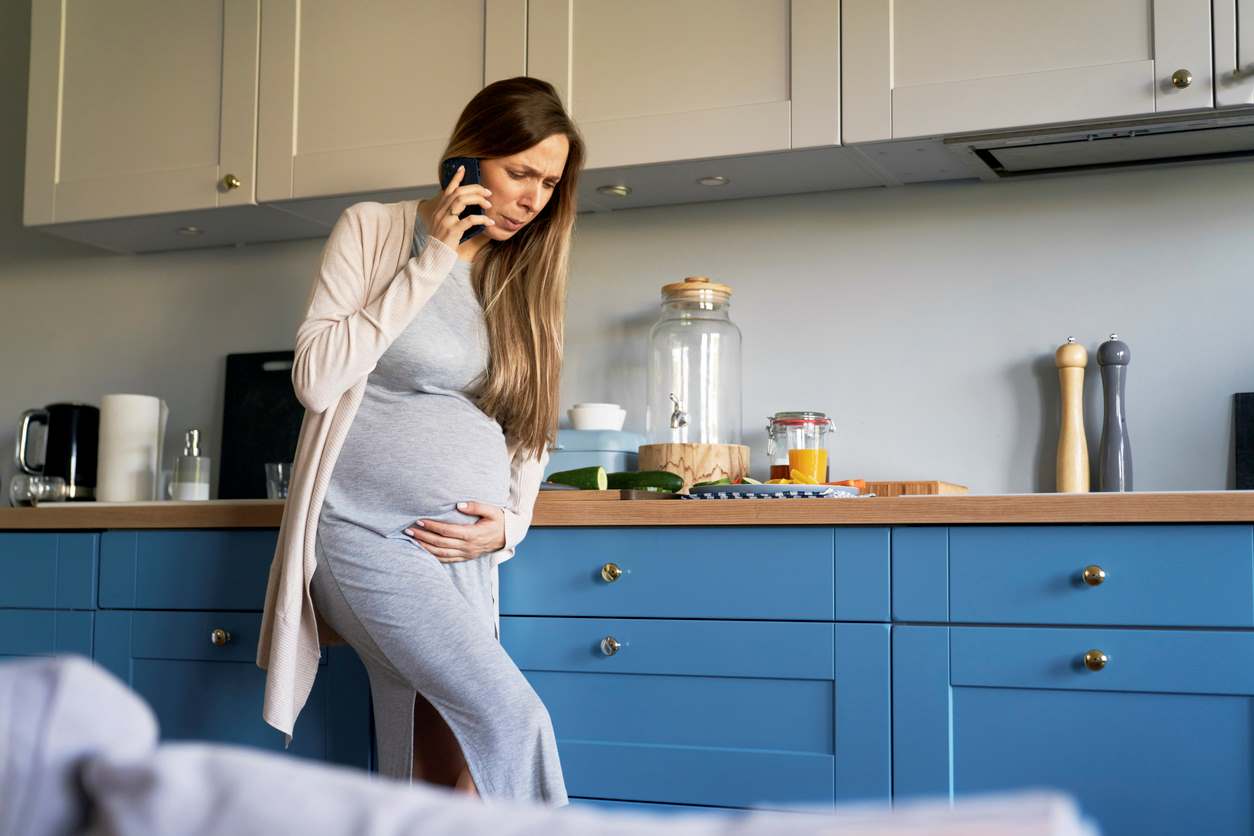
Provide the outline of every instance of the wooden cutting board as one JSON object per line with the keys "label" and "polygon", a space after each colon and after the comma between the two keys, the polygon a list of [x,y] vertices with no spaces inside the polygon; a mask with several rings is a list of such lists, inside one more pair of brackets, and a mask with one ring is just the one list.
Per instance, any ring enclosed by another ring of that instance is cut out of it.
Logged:
{"label": "wooden cutting board", "polygon": [[905,495],[956,495],[967,494],[970,490],[965,486],[943,481],[926,480],[922,481],[866,481],[866,493],[872,493],[879,497],[893,497]]}

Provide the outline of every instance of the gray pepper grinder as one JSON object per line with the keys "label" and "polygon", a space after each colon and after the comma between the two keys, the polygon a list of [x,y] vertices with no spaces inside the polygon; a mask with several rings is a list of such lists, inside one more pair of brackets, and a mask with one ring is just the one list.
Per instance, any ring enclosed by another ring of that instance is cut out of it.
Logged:
{"label": "gray pepper grinder", "polygon": [[1133,490],[1133,465],[1126,421],[1125,387],[1127,367],[1130,361],[1130,350],[1126,343],[1120,341],[1117,334],[1111,333],[1109,340],[1099,346],[1097,355],[1104,391],[1104,418],[1099,449],[1098,491],[1108,492]]}

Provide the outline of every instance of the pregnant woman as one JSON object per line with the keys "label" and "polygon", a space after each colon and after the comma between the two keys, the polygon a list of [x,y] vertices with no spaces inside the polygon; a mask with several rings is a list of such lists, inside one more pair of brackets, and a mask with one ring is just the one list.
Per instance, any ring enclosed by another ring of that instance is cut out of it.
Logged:
{"label": "pregnant woman", "polygon": [[[497,568],[525,535],[556,423],[569,240],[575,214],[575,185],[584,157],[582,140],[550,84],[522,77],[493,83],[476,95],[462,113],[441,159],[478,158],[482,183],[463,184],[464,166],[436,197],[418,202],[356,204],[345,211],[330,234],[296,343],[293,383],[306,412],[269,585],[257,661],[268,673],[263,717],[288,736],[314,682],[321,644],[343,637],[361,657],[370,675],[380,772],[393,778],[428,780],[494,799],[524,799],[559,805],[567,799],[550,719],[540,699],[498,642]],[[483,231],[463,242],[463,233],[478,226]],[[484,214],[459,215],[477,205]]]}

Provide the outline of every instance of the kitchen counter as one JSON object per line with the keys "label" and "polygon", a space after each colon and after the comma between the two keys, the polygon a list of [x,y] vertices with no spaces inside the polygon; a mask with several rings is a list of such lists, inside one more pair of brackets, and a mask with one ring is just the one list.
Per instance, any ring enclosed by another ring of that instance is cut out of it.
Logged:
{"label": "kitchen counter", "polygon": [[[533,522],[534,526],[833,525],[910,525],[1068,523],[1185,523],[1254,522],[1254,491],[1223,491],[1219,492],[1165,492],[935,496],[916,496],[889,498],[790,500],[641,500],[574,498],[570,492],[544,493],[538,499]],[[284,503],[273,500],[232,500],[202,502],[88,503],[0,509],[0,530],[278,528]]]}

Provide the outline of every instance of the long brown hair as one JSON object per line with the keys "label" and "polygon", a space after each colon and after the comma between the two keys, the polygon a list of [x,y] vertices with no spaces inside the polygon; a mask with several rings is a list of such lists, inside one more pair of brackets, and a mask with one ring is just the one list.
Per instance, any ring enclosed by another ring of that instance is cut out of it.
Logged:
{"label": "long brown hair", "polygon": [[585,158],[583,141],[551,84],[531,77],[517,77],[492,83],[479,92],[463,109],[440,161],[460,155],[489,160],[519,153],[558,133],[567,137],[570,147],[560,181],[544,209],[508,241],[490,241],[476,256],[472,274],[476,292],[485,309],[490,355],[487,374],[477,394],[480,408],[499,423],[517,450],[538,456],[554,439],[558,417],[559,384],[564,336],[564,314],[571,231],[575,220],[577,183]]}

